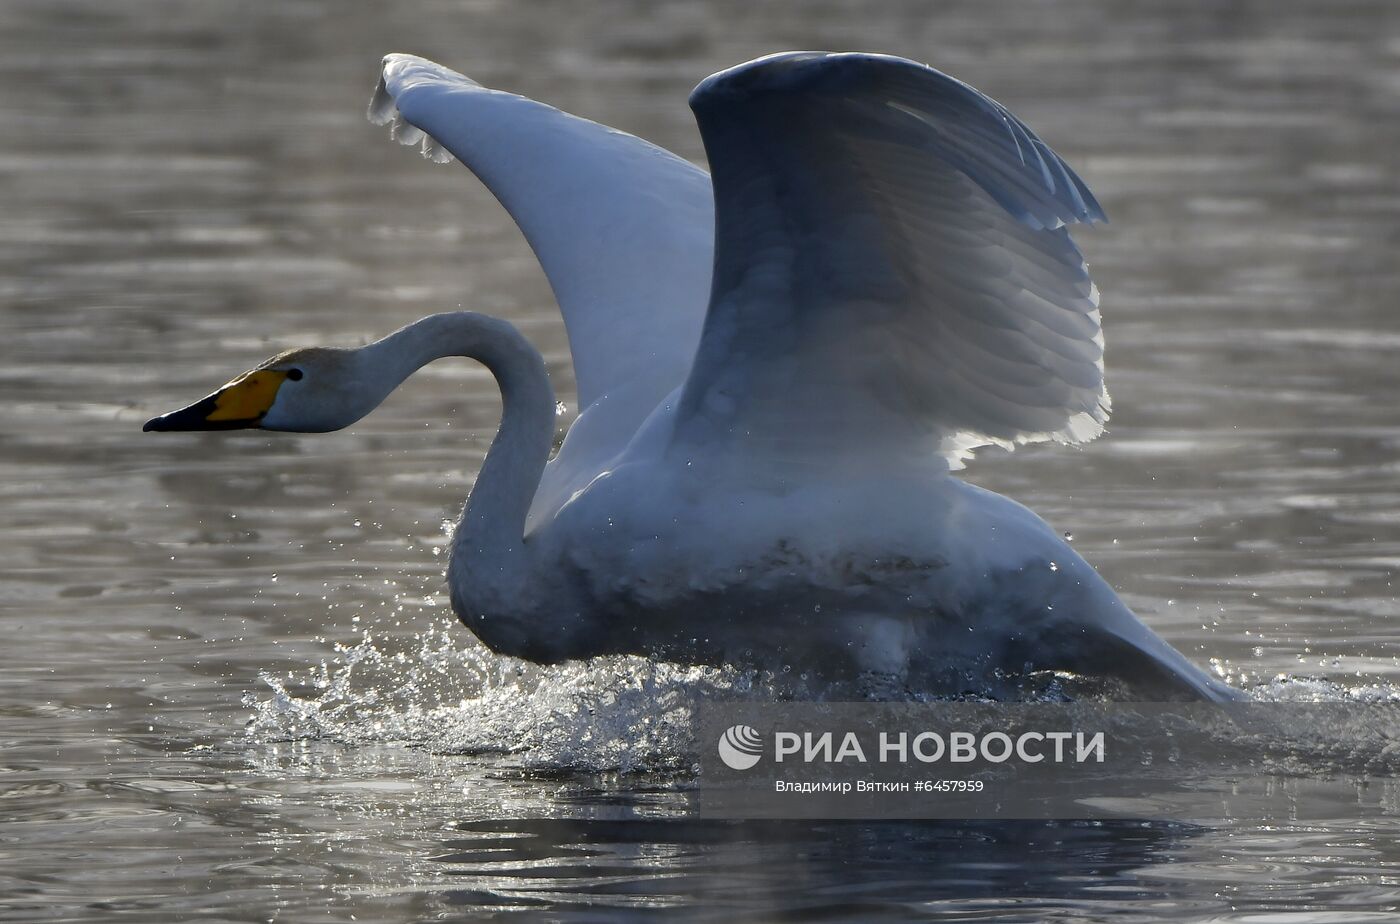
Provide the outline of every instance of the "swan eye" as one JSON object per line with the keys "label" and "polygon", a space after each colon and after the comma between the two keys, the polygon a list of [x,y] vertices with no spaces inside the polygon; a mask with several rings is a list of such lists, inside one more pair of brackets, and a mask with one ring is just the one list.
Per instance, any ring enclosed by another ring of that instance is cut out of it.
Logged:
{"label": "swan eye", "polygon": [[298,368],[292,368],[286,371],[286,377],[293,381],[299,381],[305,376],[302,370]]}

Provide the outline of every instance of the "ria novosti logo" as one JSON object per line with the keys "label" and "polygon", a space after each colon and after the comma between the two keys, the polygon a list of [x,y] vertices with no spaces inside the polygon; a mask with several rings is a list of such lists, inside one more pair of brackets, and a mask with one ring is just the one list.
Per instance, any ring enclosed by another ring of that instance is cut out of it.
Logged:
{"label": "ria novosti logo", "polygon": [[[912,736],[909,731],[871,733],[820,731],[775,731],[772,758],[775,765],[792,764],[853,764],[888,763],[959,764],[995,765],[1010,762],[1023,764],[1104,762],[1106,758],[1105,732],[1058,730],[1042,732],[1015,729],[1016,734],[1000,731],[922,731]],[[761,760],[765,737],[752,726],[737,723],[723,732],[716,747],[723,764],[734,770],[749,770]]]}
{"label": "ria novosti logo", "polygon": [[757,764],[761,757],[762,749],[762,737],[756,729],[747,725],[740,724],[729,727],[720,737],[717,749],[722,762],[732,770],[747,770]]}

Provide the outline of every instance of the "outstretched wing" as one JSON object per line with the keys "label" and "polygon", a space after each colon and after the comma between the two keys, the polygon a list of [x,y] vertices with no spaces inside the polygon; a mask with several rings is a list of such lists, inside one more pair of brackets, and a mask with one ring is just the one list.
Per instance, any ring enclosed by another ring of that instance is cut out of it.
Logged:
{"label": "outstretched wing", "polygon": [[728,444],[737,452],[791,461],[851,452],[867,458],[944,452],[956,463],[973,446],[1053,439],[1073,443],[1097,436],[1107,417],[1097,293],[1065,225],[1105,218],[1094,197],[1067,165],[1007,110],[975,89],[928,67],[888,56],[799,52],[771,56],[713,75],[690,97],[710,161],[716,201],[716,254],[710,301],[700,345],[677,411],[672,446]]}
{"label": "outstretched wing", "polygon": [[620,449],[646,415],[685,378],[703,321],[712,263],[713,198],[707,173],[684,160],[636,137],[560,111],[531,99],[483,87],[459,74],[419,57],[387,55],[368,116],[378,124],[391,123],[393,136],[403,144],[422,144],[423,155],[443,163],[456,157],[478,176],[515,219],[541,262],[562,310],[571,346],[581,409],[596,444],[589,455]]}

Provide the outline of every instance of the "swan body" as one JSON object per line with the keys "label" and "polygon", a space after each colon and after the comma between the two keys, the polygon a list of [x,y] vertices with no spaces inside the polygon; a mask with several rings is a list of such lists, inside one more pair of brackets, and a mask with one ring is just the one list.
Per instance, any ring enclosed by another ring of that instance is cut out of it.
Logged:
{"label": "swan body", "polygon": [[707,78],[691,97],[714,175],[645,142],[402,54],[386,57],[369,116],[434,160],[462,159],[510,210],[541,260],[565,316],[579,388],[580,414],[552,460],[555,399],[539,353],[507,322],[466,311],[431,316],[358,350],[305,349],[279,355],[191,406],[149,421],[146,430],[224,429],[329,430],[353,424],[424,363],[459,355],[486,363],[501,387],[504,416],[455,533],[448,578],[457,615],[492,650],[545,663],[612,653],[790,669],[836,679],[879,677],[928,692],[990,691],[1002,678],[1044,669],[1120,677],[1146,696],[1228,699],[1236,695],[1153,634],[1069,545],[1026,507],[951,476],[976,445],[1093,439],[1107,418],[1097,294],[1066,225],[1104,219],[1089,189],[1027,126],[977,90],[924,66],[884,55],[797,53],[768,56]]}

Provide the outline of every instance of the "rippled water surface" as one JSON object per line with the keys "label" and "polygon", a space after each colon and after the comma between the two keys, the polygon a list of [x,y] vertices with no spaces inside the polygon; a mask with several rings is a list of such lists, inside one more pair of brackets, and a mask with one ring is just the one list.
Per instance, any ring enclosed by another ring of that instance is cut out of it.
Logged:
{"label": "rippled water surface", "polygon": [[749,695],[743,677],[627,661],[537,671],[487,655],[451,623],[442,587],[444,527],[469,487],[499,413],[492,381],[467,362],[432,366],[351,431],[322,436],[142,435],[139,424],[288,345],[359,343],[430,312],[464,306],[513,319],[546,353],[559,394],[570,402],[568,352],[547,285],[511,221],[460,167],[435,167],[391,144],[362,118],[381,53],[410,50],[700,158],[684,96],[704,74],[767,51],[794,47],[867,48],[928,60],[1003,100],[1077,166],[1114,221],[1079,235],[1103,291],[1115,416],[1108,436],[1080,451],[1046,446],[981,457],[967,477],[1024,501],[1065,532],[1161,634],[1267,698],[1396,698],[1400,630],[1400,406],[1400,7],[1385,2],[1285,3],[522,3],[439,0],[392,4],[11,0],[0,6],[0,388],[0,920],[398,921],[477,916],[610,921],[669,915],[700,919],[1389,921],[1400,904],[1400,825],[1389,781],[1348,776],[1277,784],[1298,813],[1280,823],[716,823],[695,818],[684,715],[694,697]]}

